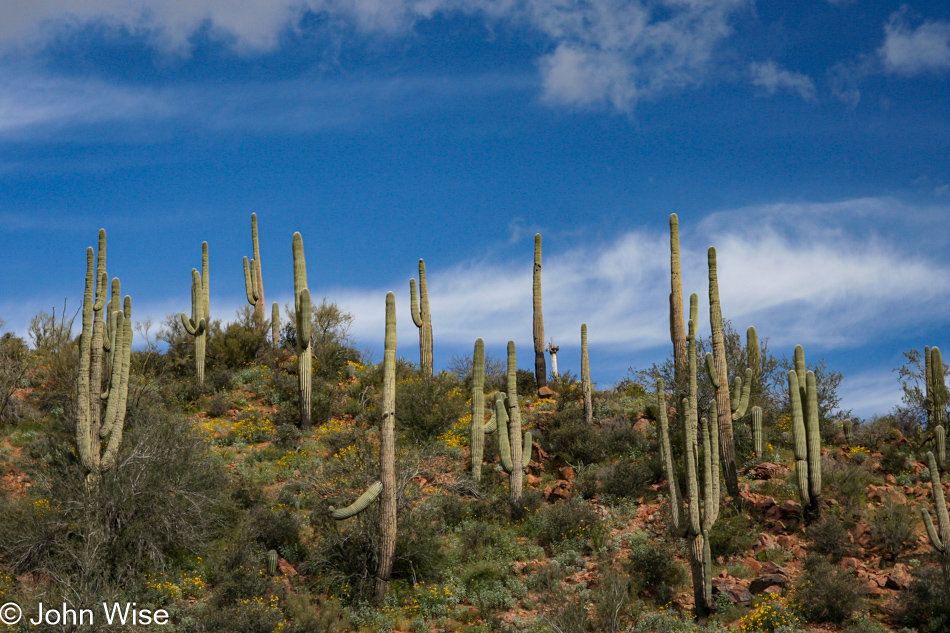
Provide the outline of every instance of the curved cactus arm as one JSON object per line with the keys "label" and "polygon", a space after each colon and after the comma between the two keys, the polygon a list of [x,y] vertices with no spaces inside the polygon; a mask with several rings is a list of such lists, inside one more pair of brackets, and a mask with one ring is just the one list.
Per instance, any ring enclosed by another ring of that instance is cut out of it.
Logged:
{"label": "curved cactus arm", "polygon": [[249,262],[248,258],[244,255],[243,260],[243,265],[245,284],[246,296],[247,300],[250,305],[256,305],[260,298],[256,274],[256,267],[253,261]]}
{"label": "curved cactus arm", "polygon": [[734,410],[733,411],[733,420],[737,421],[745,415],[748,407],[753,379],[753,370],[750,368],[746,368],[743,380],[738,377],[735,380],[737,386],[741,387],[737,396],[733,401]]}
{"label": "curved cactus arm", "polygon": [[495,411],[492,411],[489,419],[484,425],[484,434],[491,434],[497,432],[498,427],[497,419]]}
{"label": "curved cactus arm", "polygon": [[508,426],[509,418],[507,407],[508,395],[502,392],[496,392],[495,397],[495,418],[497,425],[497,432],[500,462],[504,471],[509,474],[512,472],[513,466],[512,462],[509,432]]}
{"label": "curved cactus arm", "polygon": [[381,481],[376,481],[361,495],[351,504],[345,508],[335,509],[331,506],[330,510],[333,518],[337,520],[343,520],[357,515],[369,507],[379,496],[383,489],[383,485]]}
{"label": "curved cactus arm", "polygon": [[939,552],[946,554],[948,542],[950,538],[950,518],[942,488],[939,471],[933,453],[928,451],[927,458],[930,471],[932,490],[938,522],[938,529],[935,529],[929,513],[925,508],[920,508],[924,520],[928,535],[934,548]]}
{"label": "curved cactus arm", "polygon": [[706,372],[714,388],[719,388],[719,383],[718,374],[715,367],[714,357],[712,353],[707,353],[705,359],[705,366]]}
{"label": "curved cactus arm", "polygon": [[935,438],[937,449],[937,463],[939,467],[944,468],[946,465],[946,433],[944,427],[938,424],[935,428]]}
{"label": "curved cactus arm", "polygon": [[746,353],[748,366],[753,372],[753,380],[759,379],[761,371],[761,350],[759,345],[756,328],[750,325],[747,329],[747,337]]}
{"label": "curved cactus arm", "polygon": [[411,317],[413,322],[417,328],[421,328],[423,325],[422,317],[420,313],[419,302],[415,278],[410,278],[409,282],[410,284],[410,299]]}

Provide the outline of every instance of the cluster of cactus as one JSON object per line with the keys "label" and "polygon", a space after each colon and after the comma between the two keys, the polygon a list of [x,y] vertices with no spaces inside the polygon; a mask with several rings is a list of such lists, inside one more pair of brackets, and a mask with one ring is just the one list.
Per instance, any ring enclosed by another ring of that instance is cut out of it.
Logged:
{"label": "cluster of cactus", "polygon": [[[77,407],[76,440],[80,460],[86,473],[86,486],[91,491],[96,490],[102,473],[114,467],[122,437],[127,403],[132,336],[131,299],[126,295],[123,307],[119,309],[119,283],[117,279],[112,281],[113,297],[106,303],[106,287],[108,280],[106,269],[106,232],[100,229],[98,256],[90,246],[87,251],[87,267],[82,312],[82,328],[79,345],[79,372],[77,382]],[[103,311],[108,305],[107,318],[103,320]],[[103,365],[109,370],[103,375]],[[104,413],[102,407],[104,399],[106,403]]]}
{"label": "cluster of cactus", "polygon": [[431,318],[424,260],[419,259],[419,289],[417,298],[416,283],[414,278],[410,278],[410,300],[412,320],[419,330],[420,346],[420,367],[424,375],[431,377],[434,373],[433,362],[433,344]]}
{"label": "cluster of cactus", "polygon": [[592,425],[593,420],[592,385],[591,381],[587,341],[587,327],[586,323],[582,323],[581,328],[581,375],[585,424]]}
{"label": "cluster of cactus", "polygon": [[926,397],[925,404],[928,414],[928,427],[932,429],[937,425],[944,424],[948,395],[944,380],[944,368],[940,350],[936,347],[925,347],[925,377]]}
{"label": "cluster of cactus", "polygon": [[950,517],[942,487],[940,472],[932,452],[928,452],[927,457],[932,490],[938,523],[936,529],[927,508],[920,509],[931,544],[940,556],[946,591],[950,591]]}
{"label": "cluster of cactus", "polygon": [[497,429],[500,461],[503,469],[510,477],[510,499],[515,505],[521,501],[524,482],[524,469],[530,461],[532,446],[532,437],[529,431],[522,436],[521,416],[517,389],[516,366],[516,349],[514,341],[509,341],[507,347],[507,392],[495,392],[495,413],[493,422]]}
{"label": "cluster of cactus", "polygon": [[[712,567],[709,540],[709,531],[718,518],[720,493],[719,476],[720,460],[716,409],[711,410],[709,423],[698,421],[698,384],[696,370],[696,337],[698,298],[696,294],[690,296],[690,314],[687,350],[687,396],[681,400],[683,415],[680,415],[684,449],[682,461],[685,467],[687,489],[684,509],[674,466],[670,437],[666,398],[662,379],[657,380],[656,393],[660,427],[659,450],[668,483],[673,529],[688,540],[696,613],[697,617],[705,617],[714,606],[712,598]],[[700,433],[702,437],[702,481],[700,481]]]}
{"label": "cluster of cactus", "polygon": [[200,274],[196,269],[192,268],[192,285],[191,289],[192,301],[192,315],[190,319],[184,311],[180,315],[181,321],[187,333],[195,338],[195,356],[197,380],[198,384],[203,384],[204,380],[207,339],[207,333],[210,323],[208,246],[207,242],[202,242],[202,270]]}
{"label": "cluster of cactus", "polygon": [[368,508],[376,499],[380,497],[380,548],[374,598],[379,606],[383,605],[393,565],[396,537],[395,445],[396,329],[395,295],[390,291],[386,297],[386,322],[383,367],[380,446],[380,480],[374,483],[351,506],[341,509],[330,508],[333,518],[341,520],[354,516]]}
{"label": "cluster of cactus", "polygon": [[535,374],[537,387],[539,391],[547,386],[547,374],[545,356],[545,341],[542,308],[541,275],[542,253],[541,235],[536,233],[534,247],[533,286],[533,337],[535,356]]}
{"label": "cluster of cactus", "polygon": [[795,468],[799,493],[807,517],[812,518],[819,514],[821,505],[821,452],[818,410],[817,391],[814,372],[806,369],[804,351],[801,345],[797,345],[794,354],[795,369],[788,371],[789,393],[796,464]]}
{"label": "cluster of cactus", "polygon": [[296,348],[298,359],[298,373],[300,396],[299,406],[302,430],[308,430],[311,425],[312,357],[311,342],[311,299],[307,284],[307,277],[302,236],[299,232],[295,232],[292,239],[293,253],[294,287],[296,330]]}

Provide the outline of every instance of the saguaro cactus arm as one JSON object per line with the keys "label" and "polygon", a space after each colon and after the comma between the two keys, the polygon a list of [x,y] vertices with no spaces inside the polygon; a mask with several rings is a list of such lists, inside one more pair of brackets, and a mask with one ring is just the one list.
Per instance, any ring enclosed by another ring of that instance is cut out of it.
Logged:
{"label": "saguaro cactus arm", "polygon": [[950,519],[940,479],[940,474],[933,453],[928,451],[927,456],[929,468],[938,524],[936,530],[927,508],[921,508],[921,512],[931,543],[936,550],[946,556],[948,554],[947,546],[950,541]]}
{"label": "saguaro cactus arm", "polygon": [[410,278],[410,304],[412,319],[419,331],[420,341],[420,368],[426,376],[433,376],[433,351],[431,317],[424,259],[419,259],[419,291],[417,296],[415,278]]}
{"label": "saguaro cactus arm", "polygon": [[248,303],[255,306],[254,313],[257,323],[263,323],[265,316],[265,305],[260,254],[256,213],[252,213],[251,218],[252,246],[252,258],[249,262],[247,257],[244,257],[244,265],[245,287]]}
{"label": "saguaro cactus arm", "polygon": [[369,507],[379,496],[383,489],[383,483],[378,481],[373,484],[359,497],[353,503],[346,507],[341,509],[336,509],[331,506],[329,508],[334,519],[339,520],[343,520],[357,515]]}

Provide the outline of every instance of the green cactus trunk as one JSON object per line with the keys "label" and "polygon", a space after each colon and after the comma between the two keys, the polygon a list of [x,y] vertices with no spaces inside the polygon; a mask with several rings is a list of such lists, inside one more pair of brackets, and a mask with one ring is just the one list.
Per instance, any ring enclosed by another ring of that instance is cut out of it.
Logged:
{"label": "green cactus trunk", "polygon": [[842,422],[842,426],[845,437],[846,443],[850,446],[854,444],[854,428],[853,423],[849,417]]}
{"label": "green cactus trunk", "polygon": [[940,350],[936,347],[925,348],[926,399],[925,403],[928,411],[928,425],[930,429],[945,422],[947,399],[947,391],[944,380],[944,367]]}
{"label": "green cactus trunk", "polygon": [[593,425],[592,382],[591,384],[587,339],[587,326],[584,322],[581,327],[581,373],[585,423],[588,425]]}
{"label": "green cactus trunk", "polygon": [[272,342],[274,349],[278,349],[280,346],[280,315],[278,302],[274,301],[272,305],[271,323],[272,337]]}
{"label": "green cactus trunk", "polygon": [[279,558],[278,552],[272,549],[267,552],[266,556],[267,572],[269,576],[275,576],[277,573]]}
{"label": "green cactus trunk", "polygon": [[309,430],[311,426],[312,361],[311,332],[312,319],[311,299],[307,284],[306,266],[302,236],[298,231],[293,234],[293,255],[296,337],[296,348],[298,360],[298,374],[300,397],[299,409],[302,430]]}
{"label": "green cactus trunk", "polygon": [[411,310],[412,320],[419,330],[420,344],[420,367],[423,374],[429,377],[434,376],[433,357],[433,344],[431,318],[424,260],[419,259],[419,291],[417,296],[415,279],[410,278]]}
{"label": "green cactus trunk", "polygon": [[762,408],[757,406],[752,408],[752,428],[753,446],[756,460],[762,461],[764,453],[764,443],[762,421]]}
{"label": "green cactus trunk", "polygon": [[521,418],[517,385],[516,347],[514,341],[509,341],[507,347],[507,404],[509,441],[512,466],[510,477],[510,498],[513,504],[519,504],[521,500],[524,480],[523,440],[521,426]]}
{"label": "green cactus trunk", "polygon": [[266,305],[264,295],[258,234],[258,227],[256,213],[252,213],[251,218],[252,244],[252,258],[250,262],[244,256],[244,269],[246,296],[249,304],[254,306],[254,319],[259,325],[265,322]]}
{"label": "green cactus trunk", "polygon": [[472,476],[475,481],[480,481],[482,464],[484,452],[484,415],[485,407],[484,394],[485,372],[485,351],[483,339],[477,338],[475,344],[473,358],[473,382],[472,386],[470,435],[471,469]]}
{"label": "green cactus trunk", "polygon": [[733,427],[733,411],[729,389],[728,375],[718,283],[718,274],[715,248],[711,246],[708,251],[710,319],[711,323],[715,377],[716,410],[719,421],[719,443],[726,487],[729,495],[735,498],[739,497],[738,477],[735,453]]}
{"label": "green cactus trunk", "polygon": [[380,450],[380,461],[381,481],[383,488],[381,495],[380,536],[380,551],[375,592],[377,607],[383,605],[393,564],[396,539],[396,506],[394,442],[395,416],[396,321],[395,300],[394,294],[390,291],[386,298],[386,327],[383,369],[381,433]]}
{"label": "green cactus trunk", "polygon": [[946,468],[946,435],[944,427],[942,425],[938,425],[935,429],[935,441],[937,449],[937,460],[938,466],[942,469]]}
{"label": "green cactus trunk", "polygon": [[542,258],[541,235],[536,233],[534,247],[533,286],[533,333],[535,357],[535,374],[538,391],[547,387],[547,375],[546,362],[544,354],[545,341],[542,308],[541,271]]}
{"label": "green cactus trunk", "polygon": [[671,214],[669,219],[670,231],[671,274],[670,313],[670,330],[674,353],[674,392],[678,398],[683,396],[687,391],[687,348],[682,285],[680,261],[679,225],[677,214]]}

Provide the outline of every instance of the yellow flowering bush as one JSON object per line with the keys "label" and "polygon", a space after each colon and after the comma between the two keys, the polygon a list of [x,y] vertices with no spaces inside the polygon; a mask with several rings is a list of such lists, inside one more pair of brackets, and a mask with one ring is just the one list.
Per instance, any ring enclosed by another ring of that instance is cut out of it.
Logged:
{"label": "yellow flowering bush", "polygon": [[254,412],[240,420],[233,426],[233,434],[248,443],[257,443],[266,441],[270,438],[274,430],[274,426],[272,422],[258,413]]}
{"label": "yellow flowering bush", "polygon": [[774,594],[770,594],[767,600],[759,605],[754,611],[741,618],[739,627],[741,631],[749,633],[772,633],[784,627],[792,627],[797,628],[801,626],[802,622],[787,598],[778,596]]}

